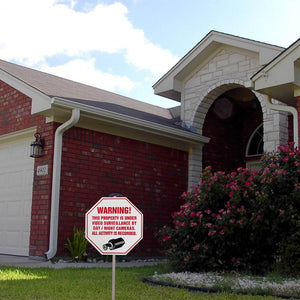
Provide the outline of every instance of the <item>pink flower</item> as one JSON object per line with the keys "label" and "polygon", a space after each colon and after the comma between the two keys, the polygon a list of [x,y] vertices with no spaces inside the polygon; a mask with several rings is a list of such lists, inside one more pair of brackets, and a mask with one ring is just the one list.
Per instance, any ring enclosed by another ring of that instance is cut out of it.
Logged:
{"label": "pink flower", "polygon": [[284,157],[282,160],[283,162],[287,162],[289,158],[288,156]]}
{"label": "pink flower", "polygon": [[206,223],[205,226],[206,228],[210,228],[214,225],[211,223]]}
{"label": "pink flower", "polygon": [[191,219],[192,218],[196,216],[196,213],[195,212],[191,212],[190,215]]}
{"label": "pink flower", "polygon": [[211,230],[210,232],[209,230],[208,236],[212,236],[217,233],[216,232],[215,230]]}
{"label": "pink flower", "polygon": [[211,178],[215,181],[218,181],[218,178],[216,174],[213,174],[215,175]]}
{"label": "pink flower", "polygon": [[230,207],[231,205],[232,204],[228,201],[225,205],[226,207]]}
{"label": "pink flower", "polygon": [[198,244],[194,246],[193,249],[195,251],[199,250],[200,246],[200,244]]}
{"label": "pink flower", "polygon": [[198,217],[202,216],[203,212],[202,214],[202,211],[200,211],[196,213],[197,218]]}
{"label": "pink flower", "polygon": [[206,209],[208,210],[205,210],[206,215],[207,214],[211,214],[211,210],[210,209]]}
{"label": "pink flower", "polygon": [[258,214],[255,220],[255,221],[259,221],[262,217],[262,215]]}
{"label": "pink flower", "polygon": [[282,169],[278,169],[277,171],[276,169],[274,173],[280,175],[281,174],[285,175],[287,172],[287,171]]}
{"label": "pink flower", "polygon": [[181,196],[183,198],[185,198],[187,196],[187,192],[183,192]]}
{"label": "pink flower", "polygon": [[220,214],[217,214],[216,218],[219,219],[221,219],[222,218]]}
{"label": "pink flower", "polygon": [[229,222],[233,224],[237,221],[234,219],[230,219]]}
{"label": "pink flower", "polygon": [[244,187],[248,187],[252,185],[252,182],[249,182],[249,181],[245,183]]}
{"label": "pink flower", "polygon": [[194,227],[198,225],[196,222],[190,222],[190,227]]}
{"label": "pink flower", "polygon": [[266,167],[263,172],[262,175],[263,176],[264,176],[271,170],[267,167]]}
{"label": "pink flower", "polygon": [[224,235],[224,231],[222,230],[220,231],[219,232],[220,235]]}
{"label": "pink flower", "polygon": [[169,235],[165,235],[162,239],[162,242],[165,242],[171,238]]}

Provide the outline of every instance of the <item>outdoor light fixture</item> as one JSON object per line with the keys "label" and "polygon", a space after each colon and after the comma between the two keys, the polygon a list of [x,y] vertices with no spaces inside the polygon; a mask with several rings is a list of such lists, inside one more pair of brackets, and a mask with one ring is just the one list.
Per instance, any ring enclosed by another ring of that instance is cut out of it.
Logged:
{"label": "outdoor light fixture", "polygon": [[30,145],[30,157],[37,158],[42,156],[42,151],[44,147],[44,140],[39,133],[35,133],[35,141],[33,141]]}

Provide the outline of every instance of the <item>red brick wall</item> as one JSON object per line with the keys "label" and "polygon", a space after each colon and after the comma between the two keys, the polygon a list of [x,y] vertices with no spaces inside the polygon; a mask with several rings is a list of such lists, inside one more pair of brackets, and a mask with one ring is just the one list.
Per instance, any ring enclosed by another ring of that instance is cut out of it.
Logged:
{"label": "red brick wall", "polygon": [[112,193],[120,193],[126,197],[144,213],[144,239],[130,253],[130,255],[141,256],[148,256],[159,255],[157,242],[154,236],[155,232],[164,225],[170,222],[172,212],[176,211],[181,203],[179,197],[187,187],[188,154],[185,152],[138,141],[78,128],[73,128],[65,133],[63,145],[62,178],[59,226],[59,245],[58,254],[66,253],[64,247],[67,237],[71,237],[74,224],[80,228],[84,228],[84,218],[86,211],[92,207],[101,197],[110,195]]}
{"label": "red brick wall", "polygon": [[[59,245],[58,254],[66,254],[64,247],[67,238],[72,236],[73,225],[83,228],[85,212],[100,198],[116,192],[128,197],[144,214],[144,238],[140,243],[130,254],[141,256],[149,256],[158,255],[157,244],[154,234],[158,229],[170,221],[171,213],[179,208],[180,202],[179,196],[187,187],[188,154],[185,152],[151,144],[77,128],[72,128],[64,134],[63,143],[62,178],[59,227]],[[4,134],[35,126],[45,140],[45,146],[42,157],[35,160],[30,243],[30,256],[43,256],[48,249],[51,196],[54,133],[59,124],[53,123],[46,123],[44,117],[31,116],[31,99],[8,85],[0,81],[0,134]],[[49,175],[43,176],[36,176],[36,168],[40,165],[48,165]]]}
{"label": "red brick wall", "polygon": [[32,117],[31,112],[31,99],[0,80],[0,135],[5,134],[13,132],[34,126],[35,126],[39,118]]}
{"label": "red brick wall", "polygon": [[[35,158],[34,174],[36,174],[36,167],[39,165],[49,164],[49,175],[41,177],[34,176],[31,225],[30,248],[30,255],[43,255],[48,248],[49,215],[51,192],[51,180],[53,153],[52,149],[53,141],[53,123],[45,124],[45,121],[43,117],[31,115],[31,99],[0,80],[0,135],[9,133],[36,126],[37,128],[37,132],[40,132],[45,141],[45,147],[43,152],[44,156],[41,158]],[[34,140],[34,135],[31,139]]]}
{"label": "red brick wall", "polygon": [[[34,176],[32,205],[31,222],[30,249],[30,255],[35,256],[43,256],[46,251],[48,250],[49,238],[50,218],[51,202],[52,174],[53,164],[53,154],[54,136],[55,130],[58,125],[52,122],[52,123],[45,124],[38,129],[45,141],[45,146],[43,152],[43,156],[40,158],[35,158],[35,169]],[[48,175],[38,176],[36,174],[36,167],[42,165],[48,165]]]}
{"label": "red brick wall", "polygon": [[235,171],[238,167],[245,166],[245,154],[248,141],[252,133],[262,122],[262,112],[258,100],[256,106],[251,105],[245,106],[239,106],[236,113],[232,118],[225,120],[219,119],[213,110],[213,104],[206,116],[203,128],[203,135],[211,138],[210,142],[203,147],[203,167],[211,166],[214,171],[218,171],[220,170],[228,172]]}

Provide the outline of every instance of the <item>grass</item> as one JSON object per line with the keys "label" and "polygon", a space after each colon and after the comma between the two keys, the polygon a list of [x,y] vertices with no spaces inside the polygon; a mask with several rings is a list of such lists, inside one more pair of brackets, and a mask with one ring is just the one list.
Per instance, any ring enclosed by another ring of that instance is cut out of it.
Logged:
{"label": "grass", "polygon": [[[34,269],[24,268],[0,267],[0,299],[28,300],[47,299],[100,299],[102,300],[111,299],[111,269],[101,268],[74,268],[56,269],[40,268]],[[186,299],[191,300],[196,299],[213,300],[211,299],[245,300],[249,299],[258,300],[262,300],[277,299],[270,296],[266,297],[245,295],[239,295],[231,293],[219,293],[211,294],[190,292],[184,289],[157,286],[142,282],[140,278],[152,276],[155,272],[162,273],[166,271],[165,267],[161,266],[153,266],[149,267],[123,268],[116,268],[116,300],[140,299],[155,300],[164,299],[181,300]]]}

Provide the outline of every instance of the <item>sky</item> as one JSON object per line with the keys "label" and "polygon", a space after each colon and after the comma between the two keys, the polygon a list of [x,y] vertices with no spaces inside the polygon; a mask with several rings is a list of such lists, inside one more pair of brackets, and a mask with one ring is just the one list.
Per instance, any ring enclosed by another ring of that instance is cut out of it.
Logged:
{"label": "sky", "polygon": [[155,105],[168,108],[179,104],[154,94],[152,86],[209,32],[214,30],[283,47],[287,47],[300,37],[299,13],[300,9],[300,0],[118,0],[0,0],[0,59],[8,61],[97,87]]}

